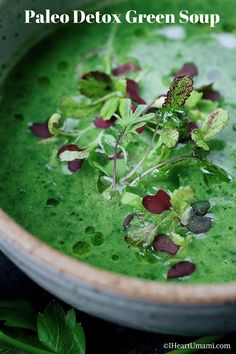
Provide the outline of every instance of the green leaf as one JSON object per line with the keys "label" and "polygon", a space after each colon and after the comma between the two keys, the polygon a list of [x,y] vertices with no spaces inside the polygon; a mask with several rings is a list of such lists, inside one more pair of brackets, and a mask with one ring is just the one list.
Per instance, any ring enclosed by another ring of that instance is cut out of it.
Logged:
{"label": "green leaf", "polygon": [[132,103],[130,99],[126,98],[122,99],[120,99],[119,111],[120,111],[121,118],[126,119],[124,118],[130,117],[131,113],[132,113],[131,109]]}
{"label": "green leaf", "polygon": [[114,114],[117,111],[119,102],[119,97],[115,96],[116,97],[112,97],[105,102],[100,112],[100,114],[104,120],[109,120]]}
{"label": "green leaf", "polygon": [[77,118],[75,119],[84,118],[95,112],[99,112],[101,105],[101,104],[94,105],[92,104],[87,103],[79,102],[72,97],[66,97],[61,100],[59,104],[59,108],[63,116],[68,117]]}
{"label": "green leaf", "polygon": [[170,86],[170,88],[167,94],[167,96],[163,105],[166,108],[177,109],[183,106],[190,95],[192,91],[193,87],[193,80],[188,76],[187,75],[183,76],[175,77]]}
{"label": "green leaf", "polygon": [[194,199],[195,193],[191,186],[184,186],[186,187],[181,187],[174,191],[171,196],[171,204],[173,208],[180,218],[188,206],[190,201]]}
{"label": "green leaf", "polygon": [[191,133],[191,137],[194,142],[195,142],[197,146],[207,151],[209,151],[209,147],[206,142],[205,142],[201,132],[199,129],[194,129]]}
{"label": "green leaf", "polygon": [[81,94],[87,97],[92,98],[100,98],[106,95],[112,91],[112,88],[113,84],[111,79],[110,76],[102,72],[96,71],[95,71],[84,74],[79,81],[78,86],[78,88]]}
{"label": "green leaf", "polygon": [[123,204],[132,206],[140,210],[145,210],[142,204],[142,198],[138,195],[133,193],[127,192],[125,192],[122,197],[121,200],[121,201]]}
{"label": "green leaf", "polygon": [[202,171],[206,173],[211,174],[216,177],[225,182],[230,182],[232,179],[232,177],[222,168],[216,165],[210,161],[206,160],[201,161],[201,162],[203,169]]}
{"label": "green leaf", "polygon": [[59,154],[59,159],[63,162],[67,162],[74,161],[76,159],[84,159],[88,158],[90,151],[85,149],[85,150],[78,151],[74,151],[66,150]]}
{"label": "green leaf", "polygon": [[115,90],[120,92],[123,96],[126,96],[126,79],[113,79],[113,83]]}
{"label": "green leaf", "polygon": [[147,226],[146,226],[130,231],[126,237],[126,241],[131,245],[137,247],[147,247],[152,244],[156,235],[156,234],[158,227],[158,226],[151,224]]}
{"label": "green leaf", "polygon": [[182,246],[185,242],[185,238],[178,234],[174,232],[171,233],[171,238],[174,243],[179,246]]}
{"label": "green leaf", "polygon": [[208,139],[214,136],[218,133],[222,131],[227,125],[229,120],[229,117],[227,112],[221,108],[219,108],[211,113],[203,122],[201,128],[201,132],[204,139]]}
{"label": "green leaf", "polygon": [[171,129],[171,128],[169,129],[164,129],[160,131],[160,135],[163,143],[166,147],[170,148],[174,147],[177,143],[179,139],[179,132],[175,129]]}
{"label": "green leaf", "polygon": [[21,300],[15,300],[9,301],[5,300],[1,300],[0,303],[0,320],[3,321],[5,326],[23,328],[27,329],[36,330],[36,317],[37,313],[36,311],[31,304],[25,301]]}
{"label": "green leaf", "polygon": [[45,309],[43,314],[38,314],[38,333],[40,341],[48,348],[53,351],[60,354],[85,354],[85,345],[84,334],[81,326],[75,322],[75,317],[74,313],[70,311],[66,316],[61,306],[54,302],[52,302]]}
{"label": "green leaf", "polygon": [[185,106],[190,109],[195,107],[200,101],[202,99],[203,93],[201,92],[199,92],[195,90],[194,89],[191,93],[190,97],[186,100]]}
{"label": "green leaf", "polygon": [[62,123],[62,118],[60,114],[54,113],[50,118],[48,122],[48,127],[49,131],[52,135],[56,135],[60,134],[60,132],[59,127],[60,127]]}

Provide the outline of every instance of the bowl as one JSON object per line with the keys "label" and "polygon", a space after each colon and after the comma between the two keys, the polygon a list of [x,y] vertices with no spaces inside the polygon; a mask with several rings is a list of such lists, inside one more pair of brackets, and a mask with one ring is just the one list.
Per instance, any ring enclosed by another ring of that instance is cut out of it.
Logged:
{"label": "bowl", "polygon": [[[7,256],[36,283],[62,300],[78,309],[103,319],[133,328],[161,333],[192,335],[200,335],[232,332],[236,330],[236,282],[222,284],[198,285],[173,284],[142,280],[105,271],[73,259],[53,249],[25,230],[0,209],[0,249]],[[39,11],[49,7],[45,0],[18,0],[0,1],[0,29],[1,33],[0,42],[1,46],[0,61],[0,78],[2,82],[9,71],[19,58],[28,48],[54,28],[53,26],[31,25],[24,25],[24,9],[32,9]],[[64,12],[69,8],[77,8],[87,1],[69,1],[57,0],[49,2],[51,10],[57,12]]]}

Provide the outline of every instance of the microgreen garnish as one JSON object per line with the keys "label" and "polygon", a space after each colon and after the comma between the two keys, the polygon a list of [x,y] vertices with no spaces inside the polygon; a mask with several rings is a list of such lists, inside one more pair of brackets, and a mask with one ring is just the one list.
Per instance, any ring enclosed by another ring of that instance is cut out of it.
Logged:
{"label": "microgreen garnish", "polygon": [[126,93],[129,98],[130,98],[135,102],[139,104],[144,104],[146,103],[141,97],[139,93],[139,87],[138,82],[137,84],[134,80],[128,79],[126,81]]}
{"label": "microgreen garnish", "polygon": [[182,76],[175,77],[172,83],[168,92],[167,91],[167,96],[163,105],[166,108],[177,109],[183,106],[190,95],[192,91],[193,87],[193,82],[192,80],[189,76],[186,75]]}
{"label": "microgreen garnish", "polygon": [[114,76],[120,76],[132,71],[139,71],[141,69],[140,66],[132,62],[128,62],[124,64],[122,64],[117,66],[113,71]]}
{"label": "microgreen garnish", "polygon": [[148,195],[144,197],[142,202],[144,207],[151,213],[156,214],[160,214],[164,211],[168,210],[171,206],[170,197],[165,191],[161,190],[159,190],[154,196]]}
{"label": "microgreen garnish", "polygon": [[[140,249],[144,248],[151,252],[166,252],[165,257],[170,257],[178,253],[181,257],[176,265],[176,259],[168,260],[169,266],[175,264],[169,271],[167,277],[172,278],[188,275],[194,271],[196,265],[187,261],[182,261],[191,243],[194,239],[193,234],[205,233],[212,227],[213,221],[211,216],[207,214],[210,208],[209,202],[197,200],[198,191],[187,185],[174,190],[168,187],[168,192],[161,189],[160,178],[164,179],[176,168],[199,169],[205,179],[212,175],[216,181],[228,182],[232,179],[225,170],[207,158],[212,145],[212,138],[226,127],[229,120],[228,113],[220,108],[219,93],[213,90],[213,84],[197,89],[193,89],[193,77],[198,76],[198,69],[194,63],[186,63],[175,75],[166,95],[153,94],[153,100],[147,105],[140,95],[140,82],[144,77],[143,70],[139,76],[135,72],[142,69],[131,61],[120,65],[112,71],[113,44],[115,32],[113,30],[104,51],[104,71],[95,70],[82,74],[78,84],[80,96],[66,97],[60,101],[57,112],[53,114],[46,124],[33,124],[30,129],[34,135],[44,138],[53,137],[52,144],[56,143],[55,151],[61,163],[66,163],[71,172],[79,171],[84,161],[88,161],[88,168],[96,169],[97,183],[97,190],[106,201],[114,199],[132,210],[123,222],[123,229],[126,234],[125,239],[129,245]],[[132,79],[123,76],[131,72]],[[73,121],[68,128],[68,120]],[[171,77],[164,81],[170,83]]]}
{"label": "microgreen garnish", "polygon": [[114,123],[116,119],[114,118],[108,119],[110,120],[105,120],[101,117],[98,116],[94,121],[94,126],[95,124],[96,128],[101,129],[106,129],[111,127]]}
{"label": "microgreen garnish", "polygon": [[180,246],[176,245],[173,241],[169,239],[164,235],[157,235],[153,243],[153,249],[156,251],[165,252],[172,255],[176,255],[176,254],[179,250]]}
{"label": "microgreen garnish", "polygon": [[193,78],[193,77],[198,75],[198,69],[194,63],[185,63],[179,71],[175,76],[182,76],[186,75],[192,78]]}
{"label": "microgreen garnish", "polygon": [[213,89],[213,85],[211,82],[211,84],[204,86],[198,89],[199,92],[202,92],[203,96],[204,99],[214,101],[219,101],[221,97],[221,96],[220,92]]}
{"label": "microgreen garnish", "polygon": [[193,263],[189,261],[182,261],[171,267],[169,271],[168,270],[167,278],[170,279],[174,278],[183,277],[187,276],[191,274],[195,271],[196,267],[197,266]]}
{"label": "microgreen garnish", "polygon": [[30,129],[33,135],[40,138],[45,139],[49,138],[53,136],[50,132],[48,128],[48,121],[44,122],[46,123],[34,123],[30,125]]}

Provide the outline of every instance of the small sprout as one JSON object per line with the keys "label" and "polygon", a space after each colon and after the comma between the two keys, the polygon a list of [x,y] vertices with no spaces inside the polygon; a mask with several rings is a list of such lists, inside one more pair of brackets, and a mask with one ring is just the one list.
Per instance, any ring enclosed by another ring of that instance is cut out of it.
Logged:
{"label": "small sprout", "polygon": [[153,243],[153,249],[156,251],[165,252],[172,255],[175,255],[178,251],[180,247],[181,246],[176,245],[173,241],[169,239],[164,235],[157,235]]}
{"label": "small sprout", "polygon": [[170,197],[165,191],[161,190],[159,190],[156,195],[152,196],[153,195],[147,195],[143,198],[142,203],[145,208],[150,212],[154,214],[160,214],[165,211],[170,209],[171,207]]}
{"label": "small sprout", "polygon": [[98,116],[94,121],[94,124],[96,128],[101,129],[106,129],[111,127],[114,123],[116,119],[113,116],[112,118],[108,120],[104,120],[102,117]]}
{"label": "small sprout", "polygon": [[179,277],[183,277],[187,276],[191,274],[195,271],[196,267],[197,266],[193,263],[189,261],[183,261],[176,264],[169,269],[167,276],[168,279],[178,278]]}
{"label": "small sprout", "polygon": [[127,79],[126,82],[126,92],[127,96],[131,98],[132,100],[133,101],[139,104],[145,104],[146,102],[140,97],[139,92],[139,87],[138,83],[137,83],[133,80]]}
{"label": "small sprout", "polygon": [[135,71],[139,71],[141,69],[140,66],[132,62],[127,62],[127,63],[119,65],[113,70],[113,75],[116,76],[120,76],[125,74],[129,72]]}
{"label": "small sprout", "polygon": [[192,208],[195,214],[199,216],[205,216],[209,209],[210,209],[210,205],[211,206],[209,201],[199,201],[197,202],[192,204]]}
{"label": "small sprout", "polygon": [[30,129],[33,135],[40,138],[45,139],[52,137],[52,135],[49,130],[48,127],[48,120],[44,123],[34,123],[29,126]]}
{"label": "small sprout", "polygon": [[188,63],[184,64],[182,68],[180,70],[175,76],[178,77],[178,76],[182,76],[186,75],[192,78],[193,78],[193,77],[198,75],[198,69],[195,64],[191,63]]}
{"label": "small sprout", "polygon": [[208,217],[196,215],[191,215],[187,225],[186,226],[188,230],[195,234],[198,234],[207,232],[212,226],[212,219]]}

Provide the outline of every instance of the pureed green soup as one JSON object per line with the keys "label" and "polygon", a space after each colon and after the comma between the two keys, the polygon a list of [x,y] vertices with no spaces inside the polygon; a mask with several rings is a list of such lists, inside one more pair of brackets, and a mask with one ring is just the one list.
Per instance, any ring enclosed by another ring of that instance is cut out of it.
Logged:
{"label": "pureed green soup", "polygon": [[[11,73],[4,84],[0,112],[1,160],[0,177],[1,207],[26,229],[53,247],[86,263],[115,272],[147,279],[166,281],[177,282],[183,280],[187,283],[209,283],[235,280],[235,267],[236,241],[234,234],[236,226],[235,217],[236,210],[235,153],[236,122],[235,117],[236,77],[234,71],[236,52],[236,37],[231,33],[234,29],[228,6],[223,14],[219,1],[214,1],[214,10],[222,15],[221,23],[213,32],[207,24],[178,27],[154,25],[119,25],[116,31],[107,25],[84,25],[64,27],[32,49]],[[140,1],[112,7],[111,12],[124,12],[132,7],[142,12]],[[166,3],[156,5],[151,1],[144,5],[153,13],[166,12]],[[204,1],[197,1],[195,7],[204,12]],[[178,9],[172,5],[172,12],[178,13],[182,7],[180,3]],[[112,63],[113,77],[101,73],[110,71]],[[142,123],[128,125],[128,120]],[[135,172],[135,167],[142,158],[139,168]],[[151,105],[139,108],[145,102]],[[114,162],[117,166],[114,177]]]}

